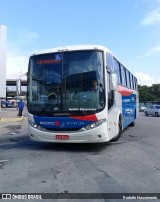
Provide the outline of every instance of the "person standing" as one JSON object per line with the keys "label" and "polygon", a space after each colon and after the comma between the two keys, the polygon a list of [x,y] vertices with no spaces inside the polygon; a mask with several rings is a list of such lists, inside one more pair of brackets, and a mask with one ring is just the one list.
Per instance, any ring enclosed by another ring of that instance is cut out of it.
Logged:
{"label": "person standing", "polygon": [[24,103],[21,99],[18,103],[18,109],[19,111],[18,116],[20,116],[21,118],[22,114],[24,107]]}
{"label": "person standing", "polygon": [[98,91],[98,84],[97,80],[93,80],[92,82],[92,86],[91,90],[94,91]]}

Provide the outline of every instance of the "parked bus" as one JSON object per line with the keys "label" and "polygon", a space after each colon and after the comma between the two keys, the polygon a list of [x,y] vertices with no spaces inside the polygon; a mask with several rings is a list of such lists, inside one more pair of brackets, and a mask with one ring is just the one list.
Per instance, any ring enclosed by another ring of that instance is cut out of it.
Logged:
{"label": "parked bus", "polygon": [[92,143],[114,141],[118,140],[123,130],[128,126],[133,126],[138,114],[138,100],[137,79],[106,47],[90,45],[81,45],[79,46],[70,46],[51,49],[32,55],[29,60],[27,95],[27,101],[29,116],[29,127],[31,140],[46,142],[85,143]]}

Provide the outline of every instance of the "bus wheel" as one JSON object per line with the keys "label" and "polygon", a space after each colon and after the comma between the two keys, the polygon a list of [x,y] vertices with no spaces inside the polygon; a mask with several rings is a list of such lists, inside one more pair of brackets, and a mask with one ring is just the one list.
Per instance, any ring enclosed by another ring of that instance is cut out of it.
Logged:
{"label": "bus wheel", "polygon": [[131,122],[129,126],[132,127],[136,126],[135,125],[135,122],[133,122],[135,121]]}
{"label": "bus wheel", "polygon": [[120,117],[119,116],[118,127],[118,133],[112,140],[111,138],[111,142],[119,141],[117,140],[120,138],[122,131],[122,122]]}

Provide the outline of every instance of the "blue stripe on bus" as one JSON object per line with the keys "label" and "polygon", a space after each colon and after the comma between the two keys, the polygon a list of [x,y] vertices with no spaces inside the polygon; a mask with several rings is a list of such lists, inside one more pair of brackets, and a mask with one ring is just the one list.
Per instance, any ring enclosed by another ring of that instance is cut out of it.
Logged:
{"label": "blue stripe on bus", "polygon": [[123,122],[122,124],[124,129],[126,127],[135,120],[136,116],[136,95],[134,94],[132,94],[128,96],[122,96],[122,108]]}
{"label": "blue stripe on bus", "polygon": [[42,127],[47,128],[51,128],[55,129],[60,128],[81,128],[87,126],[87,125],[92,123],[95,121],[89,120],[82,120],[75,117],[71,118],[73,117],[44,117],[34,116],[34,120],[36,124],[40,125]]}

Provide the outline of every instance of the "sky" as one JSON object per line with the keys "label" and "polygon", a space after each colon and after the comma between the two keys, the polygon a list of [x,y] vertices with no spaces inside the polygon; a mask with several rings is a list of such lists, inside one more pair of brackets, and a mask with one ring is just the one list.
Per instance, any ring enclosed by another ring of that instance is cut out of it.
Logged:
{"label": "sky", "polygon": [[0,0],[0,25],[7,25],[7,79],[14,79],[27,71],[29,57],[37,51],[60,46],[84,44],[93,44],[106,46],[138,79],[138,83],[141,85],[151,85],[156,83],[160,83],[160,0],[22,0]]}

